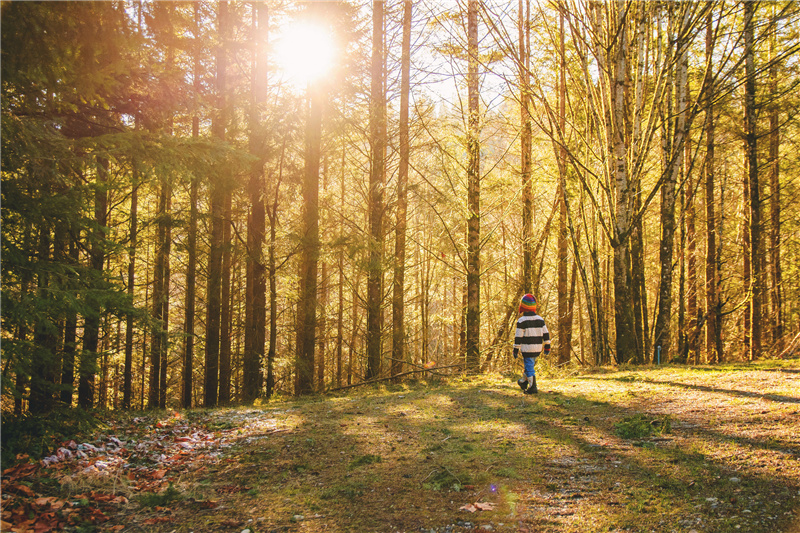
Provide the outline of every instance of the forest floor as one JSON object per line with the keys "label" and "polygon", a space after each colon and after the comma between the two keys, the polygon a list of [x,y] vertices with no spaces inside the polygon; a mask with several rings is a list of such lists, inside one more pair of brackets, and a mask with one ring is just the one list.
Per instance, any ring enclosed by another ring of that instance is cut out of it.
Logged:
{"label": "forest floor", "polygon": [[439,533],[468,531],[565,532],[800,532],[800,359],[743,365],[639,367],[597,370],[566,378],[539,377],[540,394],[522,395],[512,376],[488,376],[359,388],[341,394],[272,401],[259,407],[138,413],[114,416],[93,436],[64,443],[48,458],[18,456],[19,463],[2,471],[2,531],[19,531],[296,532],[422,531]]}

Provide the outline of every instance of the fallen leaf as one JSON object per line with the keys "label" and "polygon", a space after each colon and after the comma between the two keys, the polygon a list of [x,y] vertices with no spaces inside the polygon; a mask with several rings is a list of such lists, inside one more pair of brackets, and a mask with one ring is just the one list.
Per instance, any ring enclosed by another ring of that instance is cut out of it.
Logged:
{"label": "fallen leaf", "polygon": [[171,519],[171,517],[157,517],[149,519],[148,519],[143,522],[143,524],[148,525],[153,525],[161,523],[169,522]]}
{"label": "fallen leaf", "polygon": [[472,504],[467,504],[463,506],[458,510],[462,510],[467,511],[473,513],[477,511],[477,508]]}
{"label": "fallen leaf", "polygon": [[165,469],[155,470],[150,476],[154,479],[160,479],[164,478],[167,472]]}
{"label": "fallen leaf", "polygon": [[21,484],[15,484],[6,488],[7,491],[12,492],[26,496],[31,497],[35,497],[36,495],[34,491],[31,488]]}
{"label": "fallen leaf", "polygon": [[495,510],[494,509],[494,504],[490,502],[483,502],[481,503],[475,503],[475,507],[480,510],[487,511]]}

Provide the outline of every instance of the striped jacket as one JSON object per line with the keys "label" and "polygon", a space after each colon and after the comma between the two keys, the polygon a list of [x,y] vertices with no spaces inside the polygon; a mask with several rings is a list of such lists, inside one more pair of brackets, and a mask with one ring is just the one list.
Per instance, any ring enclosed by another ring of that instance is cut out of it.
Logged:
{"label": "striped jacket", "polygon": [[536,357],[542,353],[549,354],[551,348],[549,331],[542,317],[535,313],[525,313],[518,319],[514,343],[514,349],[515,355],[518,350],[522,352],[523,357]]}

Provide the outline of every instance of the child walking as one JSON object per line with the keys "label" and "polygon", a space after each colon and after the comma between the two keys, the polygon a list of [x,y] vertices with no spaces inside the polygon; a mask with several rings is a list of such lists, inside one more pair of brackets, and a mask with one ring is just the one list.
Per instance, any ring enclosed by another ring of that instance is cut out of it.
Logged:
{"label": "child walking", "polygon": [[513,357],[516,358],[521,351],[523,359],[525,377],[517,381],[519,385],[525,394],[534,394],[538,392],[535,375],[535,364],[538,357],[543,351],[546,356],[551,349],[549,332],[543,318],[537,314],[535,297],[530,294],[526,294],[522,297],[518,312],[522,315],[518,318],[513,350]]}

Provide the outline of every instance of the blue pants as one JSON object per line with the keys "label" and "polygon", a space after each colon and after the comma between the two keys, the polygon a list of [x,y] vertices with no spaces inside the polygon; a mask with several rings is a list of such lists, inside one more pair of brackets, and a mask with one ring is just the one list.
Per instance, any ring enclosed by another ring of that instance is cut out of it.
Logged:
{"label": "blue pants", "polygon": [[536,356],[527,357],[529,356],[524,356],[523,359],[525,375],[527,377],[535,376],[535,365],[537,358]]}

